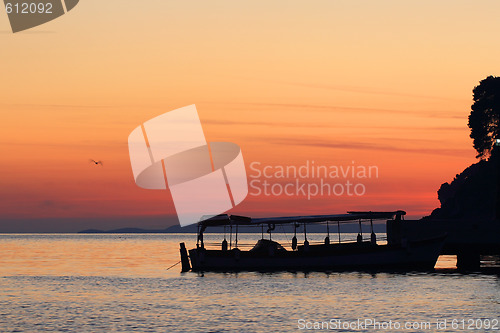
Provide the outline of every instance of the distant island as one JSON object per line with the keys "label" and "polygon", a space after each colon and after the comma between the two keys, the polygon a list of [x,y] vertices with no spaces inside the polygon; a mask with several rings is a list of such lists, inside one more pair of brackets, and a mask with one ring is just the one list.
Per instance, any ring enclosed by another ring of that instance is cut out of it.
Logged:
{"label": "distant island", "polygon": [[195,225],[184,227],[179,226],[181,225],[172,226],[164,229],[153,229],[131,228],[133,227],[126,228],[122,228],[110,230],[88,229],[77,232],[79,233],[87,233],[91,234],[92,233],[197,233],[197,226]]}
{"label": "distant island", "polygon": [[[153,229],[131,228],[122,228],[110,230],[88,229],[77,232],[80,233],[85,233],[89,234],[102,233],[110,234],[127,233],[193,233],[197,234],[197,225],[193,225],[182,227],[179,224],[165,229]],[[357,233],[359,230],[359,226],[356,222],[352,224],[342,224],[341,233]],[[261,233],[261,229],[253,227],[238,226],[238,233]],[[325,226],[317,225],[312,225],[307,227],[307,231],[310,233],[326,233]],[[289,234],[293,233],[293,227],[289,226],[277,226],[273,234],[279,234],[284,232]],[[385,224],[374,224],[374,231],[377,233],[386,233]],[[224,227],[213,227],[208,229],[205,233],[224,233]],[[338,232],[335,224],[330,225],[330,233],[333,234]],[[367,233],[371,232],[367,226],[363,226],[363,233]],[[302,231],[302,225],[297,230],[297,232]],[[229,233],[229,228],[226,228],[226,232]],[[233,227],[233,234],[235,231],[235,227]],[[265,228],[263,233],[267,234]]]}

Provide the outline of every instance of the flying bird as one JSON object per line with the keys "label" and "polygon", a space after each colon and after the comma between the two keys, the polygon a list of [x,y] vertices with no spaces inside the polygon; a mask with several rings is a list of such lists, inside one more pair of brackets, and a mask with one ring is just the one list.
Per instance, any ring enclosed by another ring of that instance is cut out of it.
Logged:
{"label": "flying bird", "polygon": [[94,164],[96,165],[100,165],[103,166],[103,165],[102,161],[96,161],[92,159],[89,160],[89,161]]}

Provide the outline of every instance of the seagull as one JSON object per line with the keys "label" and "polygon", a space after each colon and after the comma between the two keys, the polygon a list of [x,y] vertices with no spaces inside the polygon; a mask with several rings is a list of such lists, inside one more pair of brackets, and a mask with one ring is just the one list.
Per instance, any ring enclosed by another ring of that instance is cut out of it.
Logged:
{"label": "seagull", "polygon": [[92,159],[88,160],[92,163],[96,164],[94,165],[99,165],[103,166],[103,165],[102,161],[96,161]]}

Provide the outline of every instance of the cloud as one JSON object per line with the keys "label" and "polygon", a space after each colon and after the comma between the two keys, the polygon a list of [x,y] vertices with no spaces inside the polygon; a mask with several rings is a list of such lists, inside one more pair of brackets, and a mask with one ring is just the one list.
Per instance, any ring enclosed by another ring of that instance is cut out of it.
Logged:
{"label": "cloud", "polygon": [[53,207],[55,204],[56,203],[52,200],[44,200],[40,202],[40,206],[43,207]]}
{"label": "cloud", "polygon": [[110,108],[113,106],[107,105],[91,105],[63,104],[37,104],[17,103],[0,103],[0,106],[7,107],[23,107],[36,108],[34,107],[43,108],[61,108],[65,109],[72,108],[93,109],[98,108]]}
{"label": "cloud", "polygon": [[72,208],[73,207],[71,204],[53,200],[44,200],[40,201],[39,205],[41,208],[55,210],[68,210]]}
{"label": "cloud", "polygon": [[447,97],[428,95],[424,95],[402,92],[386,91],[370,87],[355,86],[337,85],[313,84],[302,83],[292,82],[281,82],[284,84],[313,88],[322,89],[333,90],[365,94],[370,94],[388,96],[392,96],[407,97],[421,99],[433,99],[438,100],[457,101],[461,101],[462,99],[451,98]]}
{"label": "cloud", "polygon": [[[255,121],[231,121],[223,120],[210,119],[202,121],[205,124],[235,126],[260,126],[288,128],[324,128],[339,129],[346,128],[346,126],[334,125],[327,123],[301,123],[299,122],[295,123],[277,122]],[[462,126],[447,126],[433,127],[411,126],[377,126],[371,125],[369,126],[356,126],[355,129],[364,129],[403,130],[442,131],[463,131],[468,130]]]}
{"label": "cloud", "polygon": [[247,81],[254,81],[278,84],[310,88],[331,90],[363,94],[369,94],[387,96],[393,96],[406,97],[420,99],[447,100],[445,101],[463,101],[467,99],[462,99],[439,96],[431,95],[416,94],[405,92],[382,90],[374,87],[342,85],[338,84],[325,84],[282,81],[278,80],[241,77],[236,78]]}
{"label": "cloud", "polygon": [[113,148],[122,147],[126,147],[127,142],[123,140],[86,140],[82,141],[78,141],[70,143],[64,142],[51,142],[29,141],[0,141],[0,146],[7,146],[30,147],[59,148],[65,148],[70,149],[86,147],[87,148],[93,148],[101,150],[104,148],[108,149]]}
{"label": "cloud", "polygon": [[314,110],[320,112],[343,112],[347,111],[350,113],[361,113],[394,114],[409,115],[427,118],[458,119],[466,119],[468,115],[460,115],[455,111],[418,110],[385,109],[383,108],[371,108],[351,106],[327,105],[302,104],[296,103],[264,103],[247,102],[243,103],[231,103],[235,105],[242,105],[256,107],[285,108],[289,108],[304,109],[308,111]]}
{"label": "cloud", "polygon": [[362,142],[337,142],[317,140],[291,139],[284,139],[266,138],[268,139],[261,138],[262,141],[278,145],[286,145],[303,146],[323,148],[343,149],[352,150],[370,150],[421,154],[437,155],[458,156],[470,155],[473,151],[470,149],[437,148],[420,148],[398,147],[390,145]]}

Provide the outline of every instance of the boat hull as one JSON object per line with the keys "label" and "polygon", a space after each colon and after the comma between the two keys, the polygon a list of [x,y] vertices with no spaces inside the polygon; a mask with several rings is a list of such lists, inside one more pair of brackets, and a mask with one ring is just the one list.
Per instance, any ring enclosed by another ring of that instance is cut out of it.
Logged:
{"label": "boat hull", "polygon": [[252,253],[252,251],[243,251],[236,249],[223,251],[219,250],[209,250],[200,248],[189,250],[189,257],[193,271],[268,271],[291,270],[404,270],[408,271],[415,270],[432,270],[442,249],[445,236],[425,240],[411,241],[404,245],[373,245],[368,242],[324,245],[312,245],[306,249],[303,245],[296,251],[271,251],[267,253]]}

